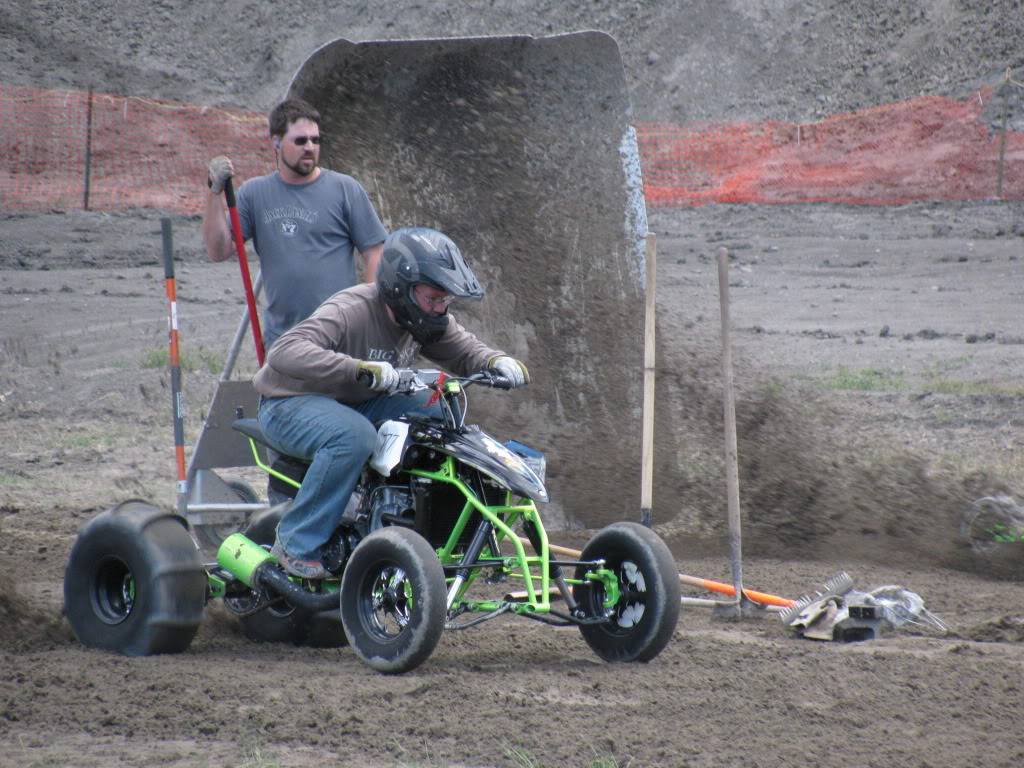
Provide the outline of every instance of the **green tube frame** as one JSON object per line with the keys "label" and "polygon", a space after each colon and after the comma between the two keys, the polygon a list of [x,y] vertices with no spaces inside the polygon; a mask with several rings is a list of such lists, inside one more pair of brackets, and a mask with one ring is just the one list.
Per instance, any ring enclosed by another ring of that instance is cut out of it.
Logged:
{"label": "green tube frame", "polygon": [[[522,578],[527,595],[526,602],[513,604],[511,610],[516,613],[545,613],[550,611],[549,545],[547,536],[534,501],[521,498],[520,503],[512,504],[512,491],[506,492],[506,503],[501,505],[487,505],[482,503],[474,492],[457,476],[455,458],[447,456],[438,471],[410,469],[407,474],[455,486],[467,500],[446,542],[436,553],[443,565],[459,565],[462,559],[454,551],[474,511],[493,525],[497,544],[508,540],[516,551],[514,556],[503,558],[499,552],[485,552],[491,559],[503,561],[502,569],[509,575]],[[520,519],[534,523],[540,540],[540,551],[535,555],[527,555],[524,546],[511,527]],[[455,605],[463,602],[470,611],[491,611],[503,605],[495,601],[464,602],[464,595],[479,573],[479,568],[474,568],[456,596]]]}
{"label": "green tube frame", "polygon": [[281,480],[297,489],[301,487],[300,483],[274,469],[264,461],[260,455],[256,441],[252,437],[248,438],[250,447],[257,467],[263,470],[273,477]]}
{"label": "green tube frame", "polygon": [[[516,553],[512,556],[503,558],[499,552],[488,552],[490,559],[502,561],[502,569],[506,574],[523,580],[527,597],[525,601],[510,606],[513,613],[547,613],[551,611],[548,537],[535,503],[527,498],[520,499],[520,503],[512,503],[512,491],[506,492],[506,503],[502,505],[487,505],[482,503],[474,492],[457,476],[455,458],[447,455],[438,471],[416,469],[406,470],[407,474],[454,486],[460,491],[466,500],[462,510],[445,544],[436,551],[442,565],[460,565],[461,559],[454,551],[474,511],[493,524],[497,544],[508,540]],[[480,568],[474,568],[456,596],[455,605],[464,604],[470,612],[490,612],[502,606],[498,601],[465,601],[464,596],[479,573]],[[521,541],[511,528],[521,519],[534,524],[541,544],[540,551],[533,555],[528,555]],[[301,484],[270,467],[260,456],[256,442],[248,438],[256,466],[297,489]],[[597,572],[587,577],[609,581]],[[569,584],[581,583],[574,579],[566,579]]]}

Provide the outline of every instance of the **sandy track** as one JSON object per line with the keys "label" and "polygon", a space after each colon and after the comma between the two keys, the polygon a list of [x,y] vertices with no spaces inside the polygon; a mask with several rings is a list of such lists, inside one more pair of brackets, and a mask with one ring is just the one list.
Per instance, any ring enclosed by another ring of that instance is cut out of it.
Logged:
{"label": "sandy track", "polygon": [[[654,216],[659,239],[659,434],[670,430],[677,453],[661,454],[654,515],[685,573],[729,580],[721,530],[724,522],[713,254],[719,243],[732,248],[747,551],[746,579],[754,587],[795,597],[845,568],[863,590],[894,582],[914,590],[952,627],[950,637],[905,631],[853,646],[791,639],[774,618],[733,623],[689,608],[667,650],[648,666],[610,666],[597,661],[577,633],[507,619],[444,637],[436,654],[418,671],[396,679],[372,674],[349,652],[255,645],[242,638],[233,619],[212,606],[192,648],[181,656],[132,659],[81,649],[60,617],[62,567],[76,529],[98,509],[136,495],[170,506],[174,496],[167,373],[144,362],[167,342],[162,273],[149,262],[156,239],[152,220],[142,216],[117,237],[124,263],[103,264],[104,239],[94,239],[96,267],[0,270],[1,392],[0,535],[0,750],[2,764],[147,765],[514,765],[517,748],[548,765],[589,766],[600,756],[614,756],[619,765],[1014,765],[1024,756],[1014,737],[1024,659],[1024,615],[1019,584],[972,572],[955,535],[954,517],[971,495],[1020,483],[1017,431],[1020,321],[1013,313],[1020,240],[986,207],[890,212],[842,208],[708,210]],[[205,264],[190,250],[190,221],[175,222],[184,251],[180,267],[184,348],[218,354],[242,307],[231,267]],[[210,395],[216,375],[201,366],[187,377],[191,435]],[[838,389],[838,367],[889,372],[879,389]],[[967,224],[939,238],[923,223],[935,216]],[[961,392],[936,392],[937,370],[944,380],[964,382]],[[44,215],[34,222],[41,231],[64,224],[60,216]],[[765,461],[787,475],[784,483],[766,482]],[[579,545],[586,533],[553,533],[554,540]],[[798,515],[792,507],[811,486],[818,492]],[[994,340],[969,344],[965,334],[992,331]],[[915,335],[925,327],[943,334],[933,339]],[[838,236],[845,230],[869,233],[867,238]]]}

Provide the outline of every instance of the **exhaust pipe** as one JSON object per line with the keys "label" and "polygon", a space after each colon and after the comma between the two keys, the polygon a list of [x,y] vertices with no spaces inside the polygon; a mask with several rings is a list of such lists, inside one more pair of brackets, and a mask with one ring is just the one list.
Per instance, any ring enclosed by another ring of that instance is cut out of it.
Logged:
{"label": "exhaust pipe", "polygon": [[277,562],[269,552],[240,533],[235,533],[226,538],[218,550],[217,559],[219,565],[251,589],[265,588],[284,598],[293,606],[313,611],[338,610],[340,605],[340,592],[315,593],[309,592],[291,580],[287,574],[277,566]]}
{"label": "exhaust pipe", "polygon": [[313,593],[306,590],[291,580],[285,572],[276,567],[274,563],[266,563],[258,569],[256,575],[260,584],[273,592],[282,596],[293,606],[318,612],[328,610],[340,610],[340,592]]}

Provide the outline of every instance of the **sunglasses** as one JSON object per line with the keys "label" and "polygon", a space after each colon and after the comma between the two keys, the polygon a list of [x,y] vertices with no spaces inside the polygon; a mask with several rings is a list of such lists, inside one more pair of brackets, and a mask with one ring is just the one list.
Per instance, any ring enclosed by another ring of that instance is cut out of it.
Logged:
{"label": "sunglasses", "polygon": [[314,145],[319,145],[321,140],[319,136],[299,136],[293,138],[292,141],[296,146],[305,146],[308,142]]}

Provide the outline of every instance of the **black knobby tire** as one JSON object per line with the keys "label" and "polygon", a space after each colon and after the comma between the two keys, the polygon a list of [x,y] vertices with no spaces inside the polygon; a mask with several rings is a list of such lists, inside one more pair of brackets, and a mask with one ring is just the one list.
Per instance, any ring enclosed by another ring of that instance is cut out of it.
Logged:
{"label": "black knobby tire", "polygon": [[65,571],[64,592],[65,611],[76,637],[86,646],[115,651],[134,656],[185,651],[195,635],[201,621],[206,598],[207,579],[198,550],[182,518],[142,501],[132,500],[102,513],[82,527],[72,548]]}
{"label": "black knobby tire", "polygon": [[[338,609],[316,612],[297,608],[282,600],[256,613],[238,617],[244,634],[248,639],[258,642],[283,642],[321,648],[335,648],[347,646],[347,642]],[[272,507],[251,518],[243,533],[256,544],[272,546],[275,539],[277,526],[283,513],[282,507]]]}
{"label": "black knobby tire", "polygon": [[[637,523],[621,522],[602,529],[587,545],[581,554],[581,560],[605,559],[606,568],[618,574],[620,599],[613,608],[609,623],[580,625],[582,636],[599,657],[610,662],[650,661],[660,653],[671,639],[678,621],[680,608],[680,588],[676,564],[665,543],[652,531]],[[588,616],[602,615],[605,590],[596,580],[574,587],[574,595]],[[589,568],[578,566],[575,574],[577,579],[583,579]]]}
{"label": "black knobby tire", "polygon": [[343,574],[341,593],[341,617],[351,646],[365,663],[383,673],[399,673],[409,671],[427,659],[436,647],[444,627],[446,612],[446,584],[443,569],[433,549],[421,535],[411,529],[389,526],[370,533],[355,549]]}

